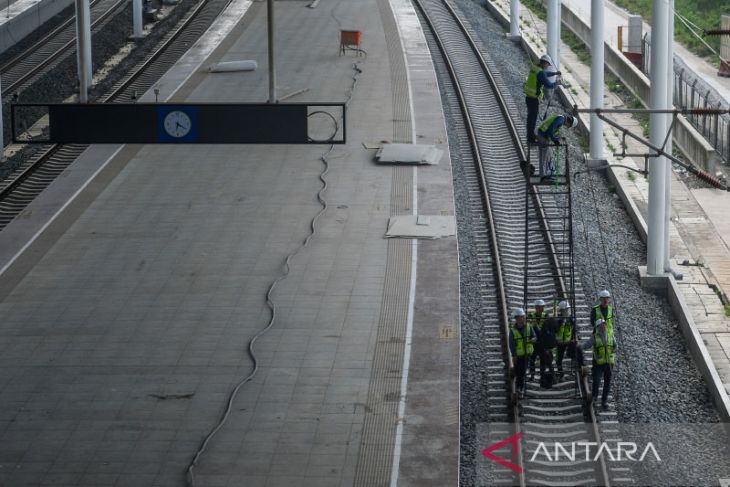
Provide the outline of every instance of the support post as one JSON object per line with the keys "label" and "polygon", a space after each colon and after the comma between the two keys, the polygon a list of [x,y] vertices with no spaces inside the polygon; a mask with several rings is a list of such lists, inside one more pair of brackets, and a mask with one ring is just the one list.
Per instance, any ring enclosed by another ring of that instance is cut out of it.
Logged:
{"label": "support post", "polygon": [[518,41],[521,37],[519,26],[519,21],[520,5],[519,0],[511,0],[510,5],[510,38],[515,41]]}
{"label": "support post", "polygon": [[[591,56],[590,107],[595,110],[603,108],[604,84],[604,0],[591,0]],[[590,159],[595,160],[604,160],[603,145],[603,123],[595,112],[590,115]]]}
{"label": "support post", "polygon": [[[674,0],[667,0],[668,7],[667,18],[667,73],[666,77],[667,81],[666,102],[668,108],[673,108],[674,81],[674,49],[673,45],[674,29]],[[664,272],[672,272],[670,256],[670,229],[672,209],[671,200],[672,166],[670,161],[666,159],[665,180],[665,207],[664,230]],[[673,143],[671,133],[667,140],[667,144],[665,150],[668,154],[672,154]],[[670,129],[672,122],[672,118],[668,113],[665,117],[666,131]]]}
{"label": "support post", "polygon": [[132,0],[133,10],[133,39],[141,39],[143,36],[143,4],[142,0]]}
{"label": "support post", "polygon": [[267,0],[267,14],[268,36],[268,52],[269,74],[269,103],[277,103],[276,90],[275,58],[274,53],[274,0]]}
{"label": "support post", "polygon": [[[649,275],[658,275],[664,273],[664,246],[666,169],[667,163],[665,156],[651,158],[649,164],[649,209],[647,251],[647,271]],[[665,0],[653,0],[652,17],[650,79],[651,77],[650,108],[658,110],[666,109],[667,73],[668,7]],[[650,142],[660,148],[663,144],[667,128],[665,114],[653,113],[650,116]]]}
{"label": "support post", "polygon": [[[548,55],[551,57],[553,66],[555,71],[560,70],[560,62],[559,58],[560,50],[560,38],[561,16],[560,5],[562,0],[548,0],[547,3],[548,10],[547,31],[547,47]],[[554,82],[554,77],[550,80]]]}
{"label": "support post", "polygon": [[77,57],[79,84],[79,100],[82,104],[88,102],[88,90],[91,85],[92,77],[91,50],[90,11],[89,0],[76,0],[75,4],[76,14],[77,46]]}

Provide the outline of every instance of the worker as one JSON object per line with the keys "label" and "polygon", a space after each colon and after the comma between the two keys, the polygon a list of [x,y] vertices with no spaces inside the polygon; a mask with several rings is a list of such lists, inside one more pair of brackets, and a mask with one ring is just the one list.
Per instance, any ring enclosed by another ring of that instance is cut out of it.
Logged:
{"label": "worker", "polygon": [[615,314],[614,308],[609,304],[611,297],[609,291],[604,289],[598,293],[599,300],[599,304],[593,307],[591,311],[590,320],[592,327],[596,326],[597,319],[601,318],[605,320],[609,329],[613,331]]}
{"label": "worker", "polygon": [[551,388],[554,383],[554,371],[553,356],[554,350],[557,345],[556,335],[557,331],[556,320],[545,313],[546,317],[543,321],[542,325],[537,333],[538,342],[540,350],[540,386],[544,388]]}
{"label": "worker", "polygon": [[536,332],[537,340],[535,347],[535,352],[530,359],[529,365],[530,367],[530,380],[533,381],[535,373],[535,362],[538,357],[541,358],[541,373],[544,368],[542,361],[543,348],[540,339],[543,326],[548,316],[547,312],[544,311],[545,304],[544,300],[539,299],[534,302],[535,311],[529,313],[528,322]]}
{"label": "worker", "polygon": [[598,395],[598,390],[603,379],[603,387],[601,404],[603,409],[607,409],[610,390],[613,364],[615,364],[615,351],[617,347],[616,341],[612,329],[608,328],[606,320],[600,318],[596,321],[596,325],[589,341],[582,347],[585,349],[592,348],[593,353],[592,378],[592,398],[594,406]]}
{"label": "worker", "polygon": [[559,145],[560,139],[560,130],[563,126],[570,128],[577,125],[577,117],[565,114],[563,115],[554,115],[545,120],[539,128],[537,132],[537,139],[540,146],[539,156],[540,174],[541,178],[552,178],[555,174],[555,164],[552,151],[548,146],[551,144]]}
{"label": "worker", "polygon": [[558,308],[558,315],[555,319],[555,325],[557,329],[557,337],[556,335],[557,347],[556,362],[559,380],[562,380],[564,374],[562,364],[567,351],[567,356],[577,361],[575,344],[573,341],[575,330],[575,317],[571,315],[571,308],[570,304],[567,300],[559,301]]}
{"label": "worker", "polygon": [[544,87],[554,89],[561,81],[551,82],[550,77],[562,74],[558,71],[553,73],[545,70],[552,65],[552,61],[549,55],[545,54],[539,60],[537,65],[531,63],[530,70],[523,87],[526,98],[527,112],[527,138],[529,143],[536,143],[535,129],[538,115],[540,102],[544,97]]}
{"label": "worker", "polygon": [[534,329],[530,325],[526,323],[526,315],[523,308],[516,308],[513,312],[513,317],[515,321],[515,325],[510,329],[509,338],[509,345],[513,360],[513,365],[516,377],[517,392],[520,399],[524,397],[525,376],[526,374],[528,361],[534,350],[534,344],[537,339]]}

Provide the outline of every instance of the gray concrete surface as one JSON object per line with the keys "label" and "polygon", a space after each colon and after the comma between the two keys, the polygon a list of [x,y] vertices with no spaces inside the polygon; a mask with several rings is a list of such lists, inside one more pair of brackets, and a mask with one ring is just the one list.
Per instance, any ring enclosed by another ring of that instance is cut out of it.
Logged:
{"label": "gray concrete surface", "polygon": [[[0,364],[0,485],[183,485],[185,470],[204,436],[215,426],[232,386],[251,371],[246,349],[249,339],[269,323],[266,290],[283,271],[283,261],[308,236],[310,219],[317,213],[323,146],[182,146],[126,146],[116,157],[96,159],[105,170],[84,169],[90,179],[77,195],[63,211],[26,212],[23,227],[38,218],[34,243],[5,269],[0,334],[4,352]],[[256,343],[260,369],[253,381],[244,385],[225,424],[195,468],[199,485],[339,486],[383,484],[395,476],[402,485],[456,485],[458,476],[459,284],[455,237],[426,242],[383,239],[388,219],[394,212],[454,214],[449,157],[431,169],[377,167],[364,143],[406,136],[447,148],[437,86],[425,46],[416,36],[399,41],[403,17],[414,17],[406,2],[391,3],[383,0],[307,6],[305,2],[277,2],[279,92],[308,91],[290,101],[345,101],[351,88],[355,61],[360,70],[349,110],[348,143],[330,152],[325,212],[309,245],[294,257],[289,276],[279,283],[273,296],[277,317],[273,327]],[[260,101],[266,99],[265,3],[233,2],[251,8],[226,36],[212,27],[216,40],[181,62],[158,87],[172,101]],[[368,57],[338,56],[339,28],[362,29]],[[256,72],[208,74],[200,63],[256,58],[260,67]],[[110,148],[91,148],[89,163]],[[178,91],[174,79],[186,82]],[[385,444],[393,454],[381,455]]]}

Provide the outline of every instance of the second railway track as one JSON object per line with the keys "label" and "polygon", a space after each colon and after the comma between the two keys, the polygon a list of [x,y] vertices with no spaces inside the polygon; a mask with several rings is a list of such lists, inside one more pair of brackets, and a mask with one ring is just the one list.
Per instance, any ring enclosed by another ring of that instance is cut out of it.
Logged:
{"label": "second railway track", "polygon": [[[526,467],[523,459],[531,457],[538,441],[549,443],[565,438],[577,441],[600,441],[599,422],[604,428],[604,440],[615,440],[604,427],[615,422],[615,412],[597,413],[584,403],[587,383],[573,364],[568,365],[566,377],[551,389],[544,390],[528,382],[525,399],[517,401],[507,345],[507,334],[510,321],[509,310],[525,304],[525,222],[528,215],[535,221],[540,220],[544,230],[530,235],[531,239],[542,238],[540,245],[548,247],[561,239],[564,230],[550,223],[551,213],[565,203],[565,196],[556,196],[548,190],[528,189],[520,162],[527,160],[515,123],[508,114],[519,113],[511,98],[501,95],[505,90],[497,69],[474,41],[468,25],[448,2],[443,0],[417,0],[419,12],[428,28],[426,34],[433,53],[437,71],[450,73],[440,79],[446,93],[444,99],[452,113],[462,113],[461,119],[451,132],[459,135],[450,145],[458,147],[469,192],[470,222],[477,254],[480,292],[479,327],[470,331],[481,344],[473,347],[480,357],[472,357],[472,362],[480,363],[482,372],[466,371],[462,373],[462,394],[471,395],[471,400],[462,400],[462,482],[479,477],[479,452],[490,442],[479,436],[481,424],[511,423],[503,437],[518,431],[524,435],[516,462],[526,470],[514,479],[508,470],[493,478],[478,478],[477,485],[499,484],[538,485],[610,485],[612,479],[626,481],[627,473],[619,464],[609,468],[602,462],[572,462],[567,465],[537,464]],[[526,259],[533,278],[530,294],[552,299],[566,295],[566,283],[556,278],[556,265],[564,265],[557,250]],[[578,282],[574,281],[577,323],[586,323],[589,312]],[[586,326],[579,326],[577,332],[579,341],[587,338],[590,333]],[[480,402],[479,410],[468,410],[470,406]],[[462,349],[463,354],[476,352]]]}
{"label": "second railway track", "polygon": [[[197,5],[191,8],[178,25],[163,37],[153,52],[149,55],[126,76],[113,86],[111,90],[100,98],[99,102],[112,103],[123,103],[131,101],[151,88],[160,77],[171,68],[208,28],[231,0],[201,0]],[[42,147],[16,171],[14,175],[0,185],[0,231],[12,221],[44,189],[89,146],[83,145],[48,145]]]}

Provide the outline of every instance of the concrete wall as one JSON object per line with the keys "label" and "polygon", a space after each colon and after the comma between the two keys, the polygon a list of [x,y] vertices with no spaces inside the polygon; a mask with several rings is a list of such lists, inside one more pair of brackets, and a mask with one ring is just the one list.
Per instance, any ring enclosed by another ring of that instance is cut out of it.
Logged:
{"label": "concrete wall", "polygon": [[[684,116],[679,115],[674,128],[673,139],[677,148],[694,164],[708,171],[713,171],[716,160],[715,150]],[[604,58],[606,67],[628,87],[647,108],[650,98],[650,80],[627,58],[615,48],[604,43]],[[562,22],[588,46],[590,46],[590,26],[564,5],[562,5]]]}
{"label": "concrete wall", "polygon": [[73,4],[75,0],[21,0],[12,4],[9,8],[4,9],[0,15],[0,53],[5,51],[53,17],[59,13],[65,8]]}

